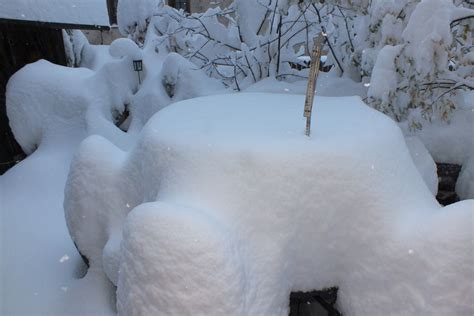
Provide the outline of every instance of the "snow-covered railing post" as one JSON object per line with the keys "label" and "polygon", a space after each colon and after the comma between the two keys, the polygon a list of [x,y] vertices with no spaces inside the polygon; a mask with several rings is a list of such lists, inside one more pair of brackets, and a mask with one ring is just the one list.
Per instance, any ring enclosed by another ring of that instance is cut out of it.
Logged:
{"label": "snow-covered railing post", "polygon": [[311,55],[311,64],[308,81],[305,103],[304,112],[304,117],[306,117],[306,130],[305,132],[306,136],[310,136],[311,126],[311,118],[313,102],[314,98],[317,79],[319,72],[320,61],[321,55],[321,48],[324,36],[321,32],[318,37],[314,39],[314,46]]}

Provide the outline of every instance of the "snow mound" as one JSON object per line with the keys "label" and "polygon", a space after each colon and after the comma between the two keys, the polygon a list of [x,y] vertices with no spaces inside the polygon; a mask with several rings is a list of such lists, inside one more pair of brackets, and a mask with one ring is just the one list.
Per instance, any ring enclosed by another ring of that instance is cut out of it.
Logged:
{"label": "snow mound", "polygon": [[124,314],[288,315],[288,299],[291,291],[304,291],[339,286],[339,307],[345,315],[418,315],[422,314],[469,315],[473,313],[473,201],[464,201],[445,208],[440,207],[415,167],[401,131],[391,119],[365,106],[358,97],[315,99],[312,136],[304,136],[303,95],[243,93],[232,95],[206,97],[180,102],[161,110],[147,123],[136,146],[127,154],[97,135],[85,141],[72,165],[65,192],[65,211],[71,235],[81,251],[91,260],[91,267],[104,266],[107,274],[118,287],[118,313]]}
{"label": "snow mound", "polygon": [[152,74],[150,69],[147,79],[143,84],[139,91],[132,97],[130,105],[130,111],[132,118],[128,132],[138,133],[149,119],[157,112],[172,103],[197,97],[226,92],[224,87],[218,80],[208,77],[205,73],[179,54],[173,53],[160,55],[160,65],[155,67],[154,71],[159,70],[156,74]]}
{"label": "snow mound", "polygon": [[133,70],[131,58],[125,57],[107,63],[96,72],[83,68],[72,68],[59,66],[43,60],[25,66],[11,77],[7,86],[6,98],[7,112],[12,130],[16,139],[26,153],[32,153],[47,137],[66,130],[76,129],[86,134],[98,134],[123,147],[130,143],[126,135],[114,125],[114,119],[118,114],[123,112],[128,101],[138,85],[138,80]]}
{"label": "snow mound", "polygon": [[412,159],[425,182],[428,187],[435,197],[438,192],[438,183],[437,166],[435,162],[430,154],[424,145],[418,137],[414,136],[409,136],[405,138],[407,146],[410,151]]}

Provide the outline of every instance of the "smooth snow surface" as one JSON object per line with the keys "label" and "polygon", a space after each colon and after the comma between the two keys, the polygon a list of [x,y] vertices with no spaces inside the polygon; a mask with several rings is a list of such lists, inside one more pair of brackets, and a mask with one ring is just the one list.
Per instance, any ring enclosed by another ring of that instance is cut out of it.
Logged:
{"label": "smooth snow surface", "polygon": [[131,57],[125,57],[106,64],[96,72],[85,68],[72,68],[59,66],[43,60],[25,66],[11,77],[7,86],[6,98],[7,112],[12,130],[16,139],[26,153],[31,153],[50,135],[73,129],[81,129],[90,134],[102,135],[120,146],[125,147],[131,143],[129,137],[115,126],[113,122],[115,115],[124,111],[125,106],[133,92],[137,88],[138,80],[133,71]]}
{"label": "smooth snow surface", "polygon": [[7,19],[31,21],[85,25],[96,26],[110,26],[106,0],[0,0],[0,19]]}
{"label": "smooth snow surface", "polygon": [[1,247],[0,270],[0,314],[5,316],[16,315],[52,315],[57,316],[78,315],[114,315],[114,290],[101,269],[91,269],[83,279],[87,269],[69,236],[64,217],[63,205],[64,187],[72,156],[79,143],[85,135],[74,130],[70,130],[50,136],[47,142],[43,142],[40,148],[27,158],[0,177],[0,243]]}
{"label": "smooth snow surface", "polygon": [[110,279],[117,284],[117,307],[120,315],[288,315],[288,299],[291,291],[306,291],[333,286],[339,286],[338,304],[344,315],[472,315],[474,311],[473,200],[465,201],[443,208],[438,204],[417,170],[400,130],[392,120],[364,105],[359,98],[315,98],[312,137],[304,136],[303,95],[243,93],[193,99],[172,105],[158,112],[146,125],[136,146],[129,152],[124,152],[102,137],[93,136],[84,141],[72,165],[65,192],[65,212],[71,235],[81,251],[91,260],[91,267],[103,266]]}
{"label": "smooth snow surface", "polygon": [[426,148],[423,144],[418,137],[413,136],[409,137],[406,137],[406,143],[409,150],[414,163],[431,192],[436,196],[438,191],[438,183],[437,166],[435,162]]}

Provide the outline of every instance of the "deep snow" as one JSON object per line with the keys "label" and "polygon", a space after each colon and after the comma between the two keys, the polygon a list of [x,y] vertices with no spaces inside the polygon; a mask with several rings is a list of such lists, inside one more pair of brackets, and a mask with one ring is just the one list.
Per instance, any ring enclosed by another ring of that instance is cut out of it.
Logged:
{"label": "deep snow", "polygon": [[[437,189],[436,167],[420,138],[435,158],[465,162],[469,157],[474,114],[470,106],[454,114],[452,125],[428,125],[404,142],[399,130],[389,119],[363,106],[357,98],[317,98],[312,139],[304,138],[302,110],[306,81],[282,82],[270,77],[247,88],[247,92],[270,92],[275,94],[242,94],[196,99],[167,107],[173,103],[205,95],[230,92],[179,55],[170,54],[159,45],[160,39],[149,35],[142,49],[128,39],[117,40],[110,48],[85,44],[76,48],[82,69],[70,69],[41,61],[27,66],[13,77],[7,89],[8,114],[17,139],[30,156],[0,178],[0,201],[2,260],[1,314],[114,315],[115,289],[111,284],[118,284],[118,307],[122,314],[195,313],[199,311],[220,314],[286,314],[290,290],[304,290],[340,285],[341,306],[345,314],[370,315],[369,307],[388,313],[418,314],[422,311],[434,314],[472,314],[473,243],[472,200],[441,209],[433,197]],[[365,95],[367,87],[348,78],[322,73],[317,88],[318,96]],[[77,150],[66,189],[66,215],[71,233],[92,264],[84,280],[79,278],[85,269],[67,232],[62,207],[63,192],[72,156]],[[472,198],[472,163],[463,169],[457,191]],[[128,134],[117,128],[112,120],[127,107],[130,113]],[[141,86],[132,67],[132,60],[144,58]]]}
{"label": "deep snow", "polygon": [[51,136],[34,153],[0,177],[0,235],[1,255],[0,286],[0,315],[113,315],[115,298],[113,288],[100,269],[89,271],[86,278],[81,280],[87,269],[70,238],[65,222],[63,207],[64,185],[73,153],[84,136],[80,131],[64,131]]}
{"label": "deep snow", "polygon": [[194,99],[175,104],[157,113],[145,127],[136,146],[127,154],[102,137],[92,136],[83,143],[73,163],[66,188],[65,205],[67,222],[74,240],[95,267],[103,265],[108,276],[118,287],[118,313],[124,315],[134,314],[283,315],[288,313],[289,291],[304,291],[332,286],[339,286],[339,308],[347,315],[399,314],[408,315],[470,315],[474,312],[473,265],[473,201],[465,201],[442,209],[416,169],[400,129],[389,118],[367,107],[357,98],[316,98],[313,133],[311,138],[304,137],[303,96],[294,95],[245,93]]}

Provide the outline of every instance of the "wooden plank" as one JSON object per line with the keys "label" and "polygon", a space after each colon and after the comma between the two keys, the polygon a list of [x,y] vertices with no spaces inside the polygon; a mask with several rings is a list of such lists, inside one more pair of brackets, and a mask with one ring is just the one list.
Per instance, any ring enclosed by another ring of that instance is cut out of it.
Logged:
{"label": "wooden plank", "polygon": [[317,79],[319,72],[321,53],[321,49],[324,37],[321,32],[318,37],[314,39],[314,46],[311,55],[311,64],[308,81],[305,103],[304,112],[304,117],[306,117],[306,129],[305,134],[310,137],[311,126],[311,122],[312,110],[314,98]]}
{"label": "wooden plank", "polygon": [[74,29],[95,30],[110,30],[110,26],[104,25],[96,25],[78,24],[64,23],[48,22],[38,21],[20,20],[0,18],[0,24],[7,24],[26,25],[32,27],[32,28],[37,27],[57,29]]}

